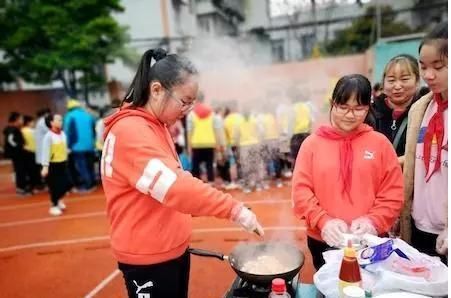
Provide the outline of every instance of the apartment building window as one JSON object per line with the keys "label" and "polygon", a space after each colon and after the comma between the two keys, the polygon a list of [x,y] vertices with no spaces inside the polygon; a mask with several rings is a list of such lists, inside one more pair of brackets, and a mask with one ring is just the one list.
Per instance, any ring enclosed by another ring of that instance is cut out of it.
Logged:
{"label": "apartment building window", "polygon": [[301,36],[301,40],[302,58],[306,58],[310,56],[312,53],[313,48],[315,45],[315,36],[313,33],[309,33]]}
{"label": "apartment building window", "polygon": [[272,40],[271,42],[271,46],[273,61],[277,62],[281,62],[285,61],[284,45],[284,41],[283,39],[279,39],[277,40]]}
{"label": "apartment building window", "polygon": [[198,19],[198,25],[201,30],[207,33],[210,33],[211,29],[210,21],[210,17],[208,16],[199,16]]}

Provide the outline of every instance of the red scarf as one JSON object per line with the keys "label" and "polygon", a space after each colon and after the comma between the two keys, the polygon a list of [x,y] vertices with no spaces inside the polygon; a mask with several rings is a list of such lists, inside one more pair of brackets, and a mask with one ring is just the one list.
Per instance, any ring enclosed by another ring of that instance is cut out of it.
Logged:
{"label": "red scarf", "polygon": [[[444,112],[448,107],[448,103],[447,99],[443,101],[441,94],[434,94],[433,100],[437,103],[437,110],[430,120],[427,127],[424,138],[424,147],[423,149],[424,163],[426,170],[426,182],[430,181],[429,180],[436,171],[440,170],[441,160],[441,149],[443,148],[444,130]],[[432,141],[435,135],[437,143],[437,156],[433,171],[428,178],[431,153]]]}
{"label": "red scarf", "polygon": [[61,134],[61,128],[51,128],[50,130],[56,134]]}
{"label": "red scarf", "polygon": [[385,98],[385,102],[386,106],[392,110],[392,118],[393,120],[397,120],[398,118],[402,116],[402,114],[406,111],[405,107],[404,109],[396,109],[393,105],[389,100],[388,98]]}
{"label": "red scarf", "polygon": [[[352,183],[352,174],[353,156],[352,141],[361,135],[374,129],[366,124],[361,124],[357,129],[353,131],[348,134],[344,134],[339,131],[335,128],[328,126],[321,126],[316,132],[317,135],[325,138],[331,140],[335,140],[340,142],[340,176],[342,180],[343,184],[343,192],[346,192],[349,196]],[[349,197],[351,203],[353,203],[352,198]]]}

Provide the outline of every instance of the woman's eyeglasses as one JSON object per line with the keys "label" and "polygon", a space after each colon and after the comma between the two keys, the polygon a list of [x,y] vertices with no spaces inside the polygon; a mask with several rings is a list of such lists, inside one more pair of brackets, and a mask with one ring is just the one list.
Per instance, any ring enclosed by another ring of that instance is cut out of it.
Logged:
{"label": "woman's eyeglasses", "polygon": [[170,97],[175,100],[181,107],[181,110],[185,112],[185,111],[189,111],[193,109],[196,102],[196,100],[195,100],[191,102],[186,102],[173,96]]}
{"label": "woman's eyeglasses", "polygon": [[354,106],[354,107],[346,105],[340,105],[334,104],[335,111],[339,114],[343,116],[347,114],[348,112],[352,111],[352,114],[356,117],[361,117],[365,115],[369,108],[370,107],[364,106]]}
{"label": "woman's eyeglasses", "polygon": [[174,96],[173,92],[169,91],[169,97],[176,101],[180,106],[182,112],[185,112],[190,111],[193,109],[196,102],[196,99],[190,102],[187,102]]}

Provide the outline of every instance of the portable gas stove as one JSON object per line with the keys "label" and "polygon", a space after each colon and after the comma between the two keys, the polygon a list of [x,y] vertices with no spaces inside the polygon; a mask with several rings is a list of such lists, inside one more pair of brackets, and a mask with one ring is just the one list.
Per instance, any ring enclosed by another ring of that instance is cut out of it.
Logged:
{"label": "portable gas stove", "polygon": [[[227,292],[223,298],[267,298],[271,291],[271,284],[264,286],[258,286],[247,282],[243,280],[239,277],[237,277],[232,284],[231,288]],[[296,298],[296,293],[298,282],[299,275],[297,275],[290,281],[286,281],[287,287],[287,291],[292,298]]]}

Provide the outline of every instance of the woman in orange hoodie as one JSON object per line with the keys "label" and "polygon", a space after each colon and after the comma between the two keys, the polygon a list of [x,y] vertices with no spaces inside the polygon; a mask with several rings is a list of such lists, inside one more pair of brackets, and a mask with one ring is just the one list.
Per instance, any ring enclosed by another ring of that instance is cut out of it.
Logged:
{"label": "woman in orange hoodie", "polygon": [[254,214],[229,195],[221,192],[195,178],[188,172],[182,170],[168,127],[188,113],[194,105],[198,91],[197,73],[190,62],[176,55],[167,55],[163,49],[147,50],[143,56],[138,70],[125,99],[126,104],[117,112],[105,120],[105,139],[101,163],[102,180],[107,202],[107,214],[111,227],[111,246],[115,257],[123,274],[129,297],[175,297],[187,297],[190,262],[188,250],[192,228],[191,216],[213,216],[234,221],[249,231],[256,231],[262,236],[263,231]]}
{"label": "woman in orange hoodie", "polygon": [[371,127],[364,123],[370,112],[371,86],[367,78],[361,75],[355,74],[342,77],[335,86],[332,96],[330,114],[330,126],[322,126],[305,140],[298,153],[292,182],[292,199],[296,216],[306,221],[309,248],[311,252],[315,268],[319,269],[324,263],[322,253],[332,247],[340,246],[344,241],[343,233],[350,233],[361,235],[367,233],[377,235],[386,233],[399,215],[403,202],[403,180],[401,171],[394,148],[384,135],[374,131]]}

